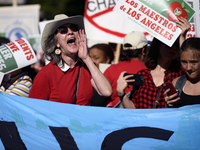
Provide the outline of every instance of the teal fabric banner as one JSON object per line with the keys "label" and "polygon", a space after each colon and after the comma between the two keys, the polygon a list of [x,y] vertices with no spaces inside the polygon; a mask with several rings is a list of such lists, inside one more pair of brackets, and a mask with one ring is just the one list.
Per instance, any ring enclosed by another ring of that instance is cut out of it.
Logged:
{"label": "teal fabric banner", "polygon": [[4,93],[0,93],[0,135],[1,139],[0,146],[1,150],[7,149],[16,150],[16,149],[23,150],[27,149],[30,150],[79,150],[134,150],[184,150],[196,150],[200,149],[200,105],[194,105],[171,109],[132,109],[110,108],[103,107],[81,106],[70,104],[66,104],[22,97],[9,95]]}

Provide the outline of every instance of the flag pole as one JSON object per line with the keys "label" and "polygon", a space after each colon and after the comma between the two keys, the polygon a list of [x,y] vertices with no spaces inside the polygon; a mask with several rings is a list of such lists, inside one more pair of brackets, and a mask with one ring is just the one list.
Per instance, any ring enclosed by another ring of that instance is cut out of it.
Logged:
{"label": "flag pole", "polygon": [[17,6],[17,0],[12,0],[13,4],[12,2],[12,6]]}
{"label": "flag pole", "polygon": [[120,54],[121,45],[122,44],[118,43],[116,49],[115,57],[114,64],[117,64],[119,62],[119,58]]}

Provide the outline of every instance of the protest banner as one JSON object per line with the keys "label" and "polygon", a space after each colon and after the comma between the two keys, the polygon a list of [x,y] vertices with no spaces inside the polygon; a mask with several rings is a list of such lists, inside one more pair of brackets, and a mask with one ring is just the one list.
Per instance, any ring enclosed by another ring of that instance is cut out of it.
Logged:
{"label": "protest banner", "polygon": [[44,57],[43,53],[44,53],[41,46],[41,35],[39,34],[35,35],[30,35],[29,38],[29,42],[35,53],[36,54],[37,62],[32,65],[32,69],[33,67],[36,71],[40,71],[43,67],[44,65],[43,61]]}
{"label": "protest banner", "polygon": [[200,0],[193,0],[193,7],[195,11],[196,16],[195,17],[195,28],[196,32],[194,33],[196,33],[196,37],[200,37]]}
{"label": "protest banner", "polygon": [[133,149],[150,150],[166,150],[170,149],[187,150],[185,149],[196,150],[200,148],[200,105],[192,105],[179,108],[153,109],[130,109],[112,108],[75,105],[28,98],[0,93],[0,134],[1,138],[0,147],[1,150],[7,149],[34,150],[38,149],[45,150],[53,149],[57,150],[61,149],[86,150],[129,150]]}
{"label": "protest banner", "polygon": [[117,43],[123,43],[123,39],[126,34],[135,30],[143,32],[148,37],[146,38],[150,41],[152,40],[152,36],[149,34],[141,27],[136,24],[131,24],[133,23],[129,20],[117,14],[116,12],[112,11],[117,2],[117,0],[96,0],[98,1],[90,0],[86,0],[85,6],[84,21],[87,37],[90,40],[94,40],[106,42]]}
{"label": "protest banner", "polygon": [[39,34],[38,26],[39,18],[39,13],[40,5],[23,5],[25,6],[1,7],[0,12],[0,23],[1,21],[0,35],[9,39],[11,40],[9,41],[13,41],[15,40],[23,37],[27,39],[29,35],[38,34]]}
{"label": "protest banner", "polygon": [[197,12],[195,8],[195,0],[187,0],[188,4],[195,10],[195,14],[194,15],[191,19],[190,21],[191,27],[189,31],[187,32],[186,37],[187,38],[192,37],[196,37],[197,33],[196,31],[198,30],[196,29],[198,25],[196,21],[198,20],[196,20],[197,18],[196,19]]}
{"label": "protest banner", "polygon": [[172,1],[160,0],[119,0],[115,6],[113,10],[113,11],[117,12],[126,18],[130,20],[135,24],[137,24],[141,26],[148,32],[156,38],[160,40],[164,43],[169,46],[173,46],[172,45],[180,34],[181,33],[181,29],[176,27],[175,20],[179,17],[183,17],[190,21],[190,20],[193,16],[195,12],[188,4],[188,3],[182,0],[175,1],[173,0]]}
{"label": "protest banner", "polygon": [[22,68],[31,64],[35,63],[37,60],[36,56],[31,46],[25,38],[20,38],[22,39],[19,39],[1,46],[0,47],[0,72],[7,73],[11,72],[20,68]]}

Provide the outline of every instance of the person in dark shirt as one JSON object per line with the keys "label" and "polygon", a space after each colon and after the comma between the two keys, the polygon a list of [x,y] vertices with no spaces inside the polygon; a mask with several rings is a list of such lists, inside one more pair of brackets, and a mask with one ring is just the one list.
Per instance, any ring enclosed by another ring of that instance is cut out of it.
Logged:
{"label": "person in dark shirt", "polygon": [[177,78],[172,81],[172,83],[178,91],[179,96],[177,96],[177,93],[170,96],[168,96],[170,89],[167,89],[164,94],[166,102],[168,107],[177,107],[188,105],[196,104],[200,104],[200,43],[200,38],[195,37],[191,37],[191,38],[186,39],[183,43],[181,47],[179,55],[181,64],[186,74],[186,75]]}

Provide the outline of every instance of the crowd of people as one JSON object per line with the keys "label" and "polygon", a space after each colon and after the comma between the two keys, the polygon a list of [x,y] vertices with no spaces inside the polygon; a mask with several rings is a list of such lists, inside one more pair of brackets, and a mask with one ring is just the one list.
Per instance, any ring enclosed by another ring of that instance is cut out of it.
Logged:
{"label": "crowd of people", "polygon": [[[200,38],[186,38],[186,34],[191,26],[185,18],[181,18],[175,22],[182,31],[179,37],[170,48],[167,45],[154,37],[150,45],[145,35],[139,31],[134,31],[129,33],[124,37],[123,48],[120,58],[120,62],[112,65],[114,57],[114,51],[110,45],[106,43],[100,43],[88,48],[87,43],[87,38],[84,29],[83,16],[75,16],[69,17],[63,14],[60,14],[55,16],[53,21],[46,24],[41,39],[41,44],[45,57],[49,62],[37,74],[34,78],[29,77],[26,71],[22,69],[18,70],[17,74],[13,74],[6,75],[1,85],[1,91],[11,94],[20,96],[57,102],[91,106],[113,107],[138,109],[143,108],[164,108],[179,107],[192,104],[200,104],[200,75],[200,45],[199,47]],[[169,96],[170,88],[164,90],[163,85],[169,82],[179,91]],[[99,68],[100,63],[112,64],[105,70],[103,74]],[[19,91],[24,90],[26,94],[20,95]],[[18,85],[14,92],[13,86]]]}

